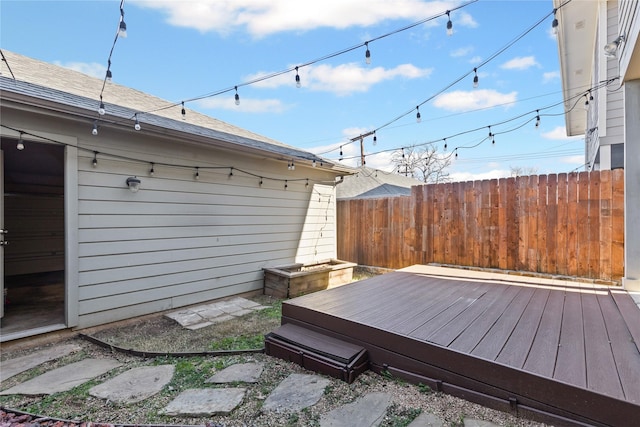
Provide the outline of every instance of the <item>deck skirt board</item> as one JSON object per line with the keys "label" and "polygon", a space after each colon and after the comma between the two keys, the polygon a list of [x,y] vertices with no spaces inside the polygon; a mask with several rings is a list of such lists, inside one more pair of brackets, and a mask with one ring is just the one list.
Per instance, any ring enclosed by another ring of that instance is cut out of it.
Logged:
{"label": "deck skirt board", "polygon": [[[527,413],[566,425],[627,425],[630,414],[640,414],[640,353],[610,292],[575,285],[520,283],[501,281],[460,279],[399,271],[349,285],[283,302],[283,324],[292,323],[367,349],[371,368],[375,370],[385,366],[414,379],[423,378],[462,395],[475,396],[487,405],[501,405],[516,402]],[[625,304],[622,294],[620,304]]]}

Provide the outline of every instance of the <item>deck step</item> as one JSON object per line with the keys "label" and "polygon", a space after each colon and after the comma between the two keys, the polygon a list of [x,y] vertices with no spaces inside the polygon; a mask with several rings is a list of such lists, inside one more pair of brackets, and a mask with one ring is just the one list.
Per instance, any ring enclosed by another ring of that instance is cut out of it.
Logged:
{"label": "deck step", "polygon": [[368,369],[368,358],[366,350],[362,347],[334,338],[294,324],[285,324],[265,336],[265,344],[266,354],[293,362],[307,369],[340,379],[348,383],[352,383],[358,375]]}

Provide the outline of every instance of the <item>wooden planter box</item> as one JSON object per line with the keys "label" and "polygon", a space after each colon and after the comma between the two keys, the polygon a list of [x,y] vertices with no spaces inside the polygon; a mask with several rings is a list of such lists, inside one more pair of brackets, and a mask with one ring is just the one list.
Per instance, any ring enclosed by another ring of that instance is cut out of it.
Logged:
{"label": "wooden planter box", "polygon": [[312,264],[296,264],[274,267],[264,267],[264,294],[280,298],[290,298],[344,284],[351,282],[353,275],[353,268],[357,264],[334,259]]}

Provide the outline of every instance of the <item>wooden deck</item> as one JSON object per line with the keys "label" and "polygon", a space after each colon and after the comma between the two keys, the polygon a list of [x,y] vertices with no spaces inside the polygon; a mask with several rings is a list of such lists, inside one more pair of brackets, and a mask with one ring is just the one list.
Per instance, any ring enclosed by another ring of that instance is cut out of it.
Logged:
{"label": "wooden deck", "polygon": [[[424,266],[415,266],[352,284],[303,296],[283,303],[282,322],[296,324],[362,346],[368,351],[371,369],[378,372],[385,370],[394,375],[498,409],[561,425],[628,426],[640,422],[640,354],[636,343],[640,342],[640,311],[626,292],[601,286],[503,275],[494,275]],[[469,277],[452,277],[453,272]]]}

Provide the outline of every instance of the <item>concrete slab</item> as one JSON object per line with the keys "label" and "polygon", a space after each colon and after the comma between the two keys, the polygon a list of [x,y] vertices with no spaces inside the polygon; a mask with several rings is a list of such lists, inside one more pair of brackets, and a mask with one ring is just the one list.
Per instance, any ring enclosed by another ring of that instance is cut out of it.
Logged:
{"label": "concrete slab", "polygon": [[432,414],[428,413],[422,413],[407,426],[410,427],[445,427],[444,421],[438,417]]}
{"label": "concrete slab", "polygon": [[224,383],[233,383],[237,382],[254,383],[258,380],[264,368],[264,363],[244,363],[242,364],[234,364],[222,370],[206,380],[206,383],[215,383],[219,384]]}
{"label": "concrete slab", "polygon": [[252,301],[241,297],[237,297],[231,299],[192,307],[165,314],[166,317],[176,321],[186,328],[192,330],[198,329],[250,313],[257,310],[268,308]]}
{"label": "concrete slab", "polygon": [[367,394],[354,402],[337,408],[321,416],[320,423],[320,427],[373,427],[377,426],[383,421],[387,408],[391,401],[391,396],[387,393],[376,392]]}
{"label": "concrete slab", "polygon": [[159,366],[150,366],[134,368],[127,371],[109,380],[90,389],[89,394],[93,396],[115,402],[126,403],[135,403],[148,398],[160,392],[165,385],[171,381],[175,369],[173,365],[161,365]]}
{"label": "concrete slab", "polygon": [[86,359],[52,370],[0,393],[0,395],[22,394],[25,395],[46,395],[70,390],[76,386],[82,384],[115,368],[121,366],[121,363],[111,359]]}
{"label": "concrete slab", "polygon": [[218,415],[227,415],[237,407],[242,401],[246,392],[245,388],[227,388],[223,389],[192,389],[186,390],[176,397],[162,412],[167,415],[172,416],[195,416]]}
{"label": "concrete slab", "polygon": [[20,357],[3,361],[0,364],[0,383],[22,372],[26,371],[49,361],[57,359],[70,354],[81,349],[81,347],[75,344],[68,344],[64,345],[55,346],[38,351],[25,356]]}
{"label": "concrete slab", "polygon": [[330,381],[317,375],[297,374],[291,374],[274,389],[264,402],[263,407],[263,411],[284,412],[292,412],[301,410],[317,403],[322,396],[326,387],[330,384]]}

